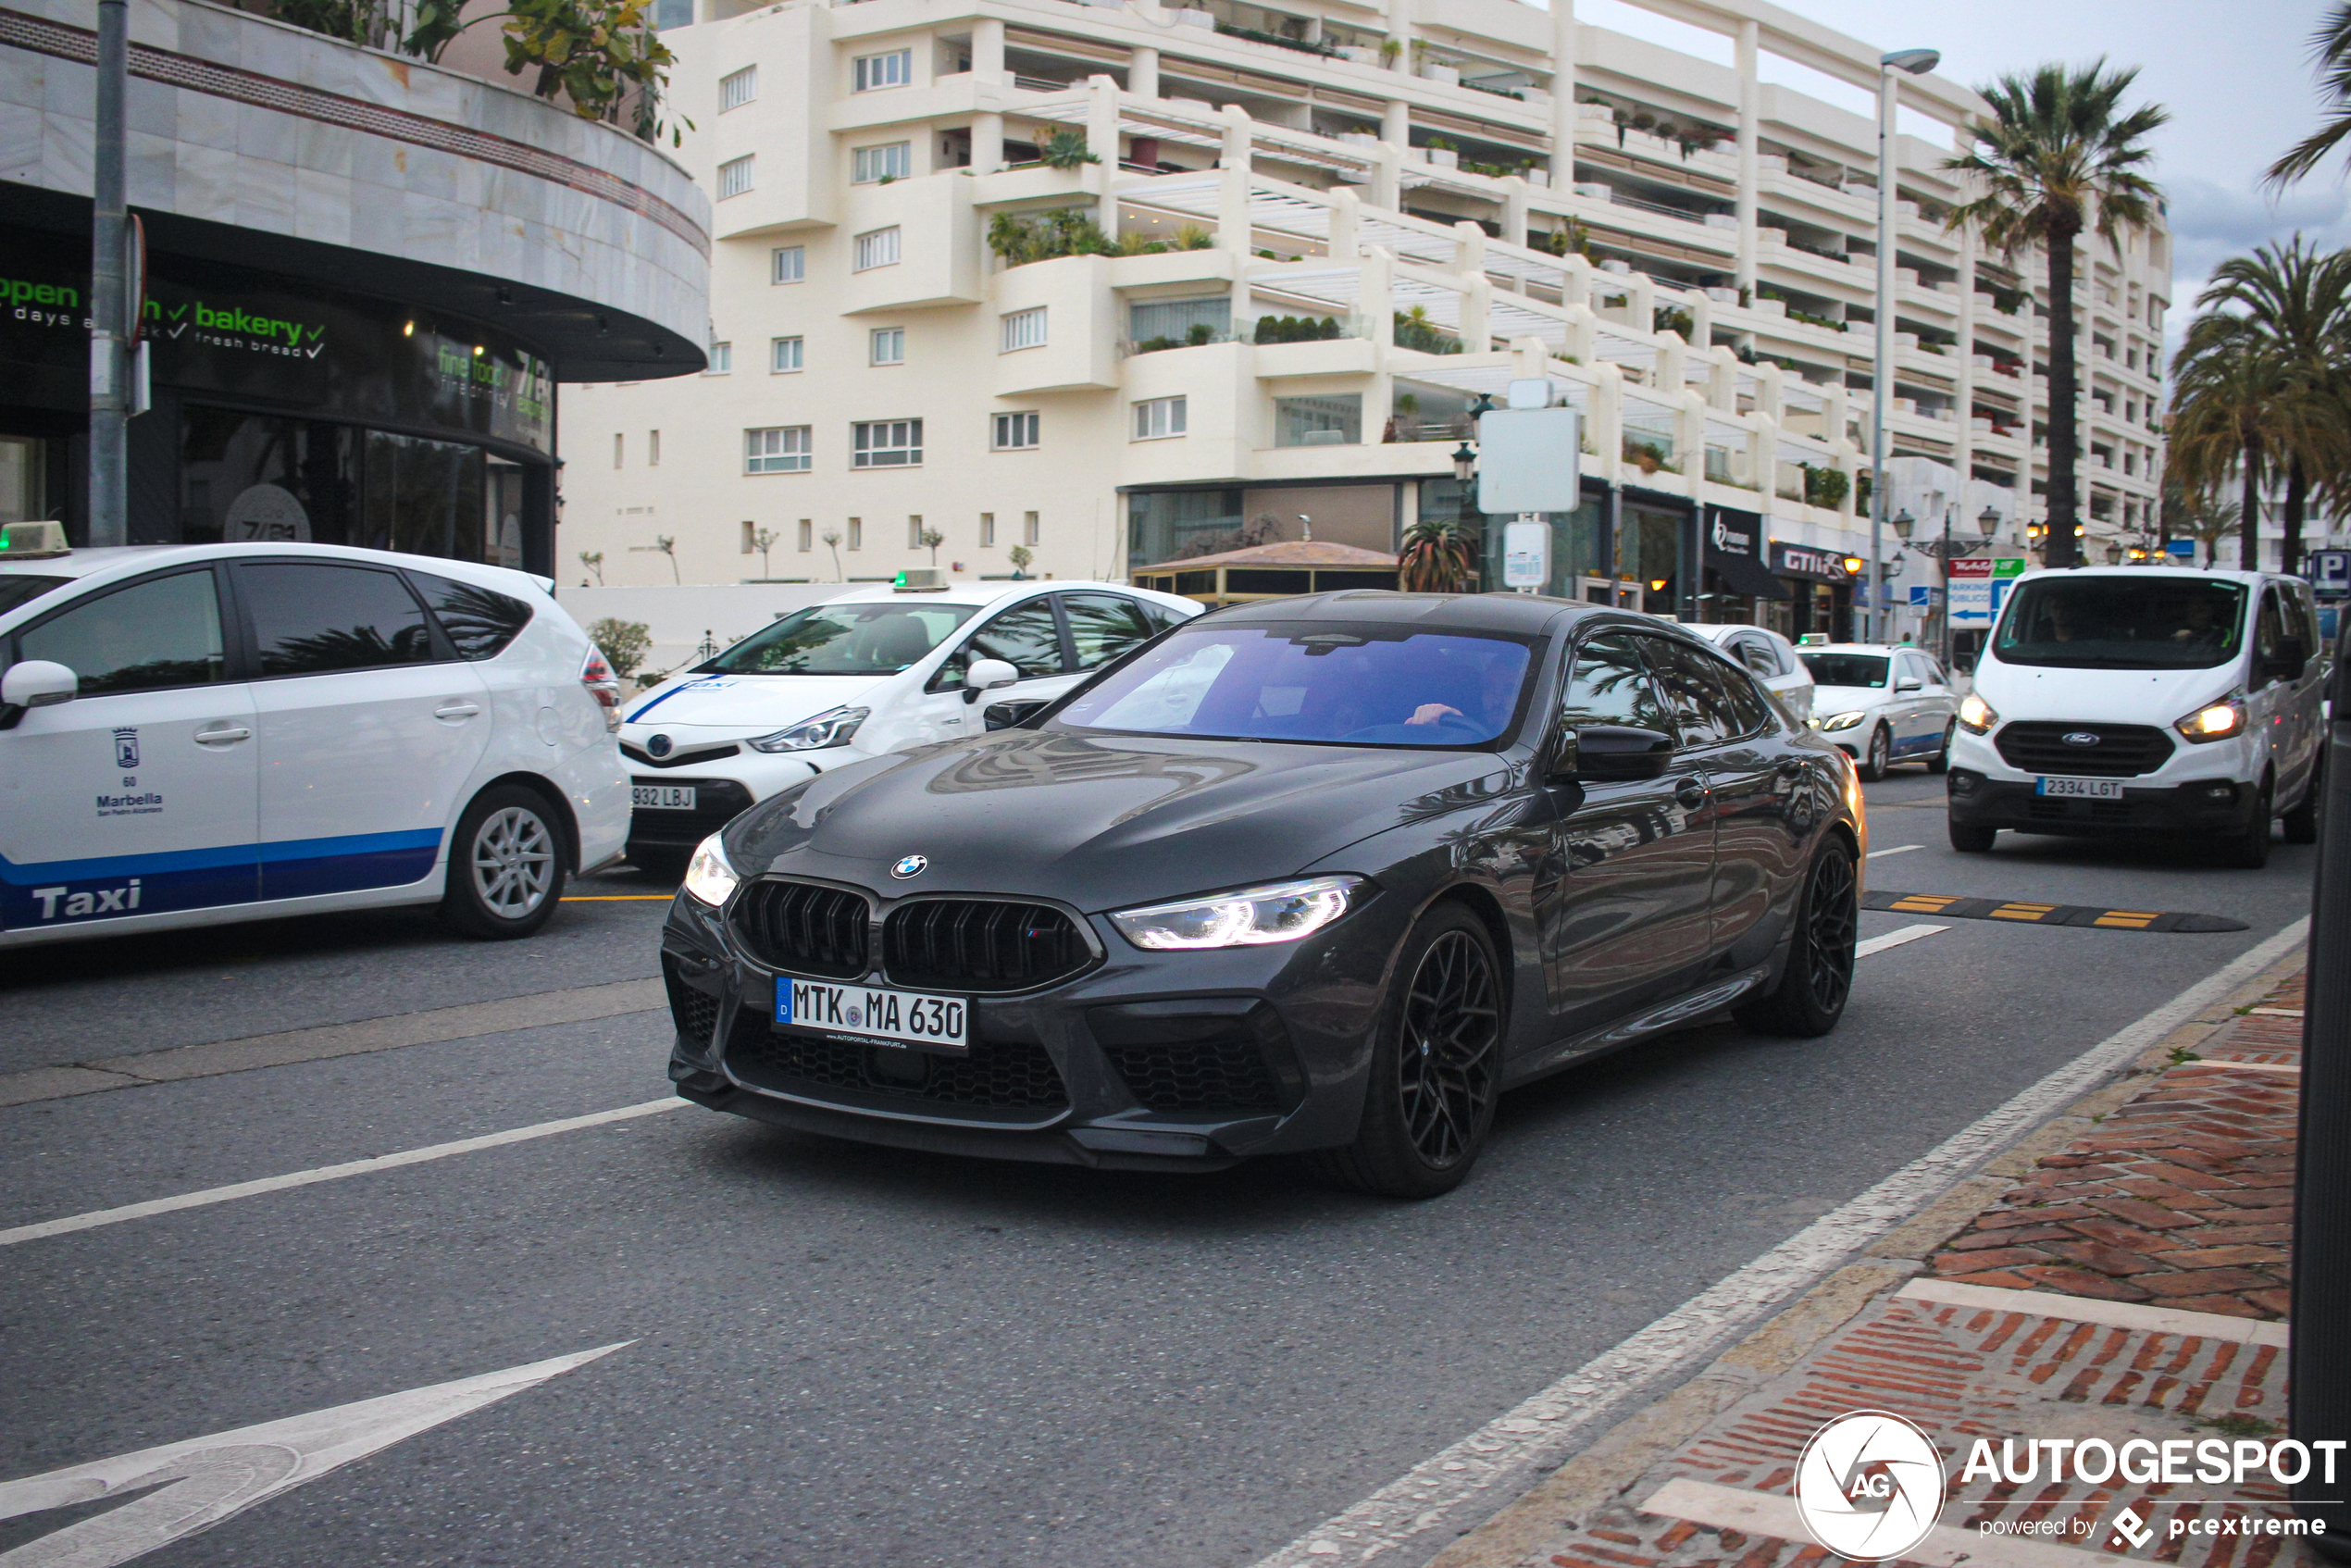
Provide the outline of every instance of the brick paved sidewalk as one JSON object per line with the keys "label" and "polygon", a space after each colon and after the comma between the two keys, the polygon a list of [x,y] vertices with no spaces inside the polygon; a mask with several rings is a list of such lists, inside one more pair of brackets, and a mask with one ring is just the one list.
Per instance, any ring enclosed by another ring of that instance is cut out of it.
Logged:
{"label": "brick paved sidewalk", "polygon": [[1436,1559],[1430,1568],[1794,1568],[1843,1562],[1810,1538],[1791,1498],[1797,1458],[1822,1424],[1857,1410],[1891,1411],[1923,1428],[1943,1456],[1951,1501],[1906,1562],[2005,1568],[2093,1568],[2119,1557],[2199,1568],[2258,1568],[2319,1559],[2296,1540],[2258,1532],[2292,1516],[2281,1488],[2266,1481],[2050,1483],[2046,1467],[2025,1481],[1962,1473],[1974,1443],[2036,1438],[2233,1442],[2283,1435],[2287,1285],[2302,995],[2298,959],[2148,1052],[2125,1078],[2093,1096],[2013,1158],[1872,1249],[1877,1259],[1849,1269],[1682,1389],[1631,1419]]}

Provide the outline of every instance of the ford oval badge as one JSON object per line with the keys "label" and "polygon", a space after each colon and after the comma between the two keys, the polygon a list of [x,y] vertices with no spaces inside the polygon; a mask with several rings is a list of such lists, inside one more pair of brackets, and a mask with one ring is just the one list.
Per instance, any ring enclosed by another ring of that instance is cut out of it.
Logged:
{"label": "ford oval badge", "polygon": [[890,876],[896,879],[910,879],[921,874],[927,866],[927,857],[920,854],[909,854],[896,861],[890,868]]}
{"label": "ford oval badge", "polygon": [[672,751],[674,743],[671,737],[664,733],[656,733],[646,741],[646,752],[655,758],[667,756]]}
{"label": "ford oval badge", "polygon": [[2065,744],[2077,747],[2092,747],[2100,744],[2101,737],[2096,732],[2082,730],[2065,732],[2061,738]]}

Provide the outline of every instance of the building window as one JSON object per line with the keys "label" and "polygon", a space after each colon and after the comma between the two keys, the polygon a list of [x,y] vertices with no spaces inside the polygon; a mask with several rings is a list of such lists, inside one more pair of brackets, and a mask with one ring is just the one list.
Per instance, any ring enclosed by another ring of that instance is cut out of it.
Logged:
{"label": "building window", "polygon": [[718,198],[722,200],[747,193],[753,188],[754,156],[747,155],[720,165],[717,171]]}
{"label": "building window", "polygon": [[1032,450],[1039,444],[1039,414],[1035,411],[995,414],[992,417],[992,446],[995,451]]}
{"label": "building window", "polygon": [[915,551],[924,547],[922,535],[924,531],[923,517],[919,515],[910,515],[908,521],[908,548]]}
{"label": "building window", "polygon": [[1134,303],[1129,309],[1129,340],[1138,346],[1147,343],[1162,348],[1224,341],[1231,336],[1231,294],[1221,294]]}
{"label": "building window", "polygon": [[852,270],[860,272],[898,263],[901,255],[901,229],[894,226],[855,235]]}
{"label": "building window", "polygon": [[1042,346],[1047,342],[1047,307],[1038,306],[1006,314],[1001,318],[1001,352],[1008,353]]}
{"label": "building window", "polygon": [[918,467],[922,461],[923,420],[917,419],[856,422],[852,426],[852,467],[859,468]]}
{"label": "building window", "polygon": [[813,549],[813,519],[802,518],[797,522],[797,550],[802,553],[810,553]]}
{"label": "building window", "polygon": [[745,554],[756,553],[757,548],[755,525],[753,521],[745,520],[740,524],[740,553]]}
{"label": "building window", "polygon": [[661,433],[658,429],[649,430],[648,444],[648,467],[657,467],[661,459]]}
{"label": "building window", "polygon": [[724,375],[731,372],[731,343],[727,342],[715,342],[709,345],[705,373],[712,375]]}
{"label": "building window", "polygon": [[911,81],[912,49],[902,49],[889,53],[859,57],[854,60],[853,92],[861,92],[906,85]]}
{"label": "building window", "polygon": [[624,467],[625,455],[625,434],[616,431],[614,439],[613,458],[613,466],[616,470],[620,469]]}
{"label": "building window", "polygon": [[808,472],[812,465],[811,427],[783,427],[746,429],[746,472],[752,474]]}
{"label": "building window", "polygon": [[750,65],[728,74],[720,80],[720,110],[722,114],[753,101],[758,95],[756,65]]}
{"label": "building window", "polygon": [[904,329],[896,327],[873,329],[870,333],[870,364],[877,366],[899,365],[904,363]]}
{"label": "building window", "polygon": [[801,336],[777,337],[771,341],[771,373],[780,374],[800,372],[803,367],[803,340]]}
{"label": "building window", "polygon": [[1275,398],[1275,446],[1280,447],[1359,444],[1362,438],[1362,397],[1360,393]]}
{"label": "building window", "polygon": [[979,542],[982,547],[993,547],[996,542],[996,529],[995,515],[991,512],[979,514]]}
{"label": "building window", "polygon": [[1039,514],[1034,510],[1024,513],[1024,544],[1034,545],[1039,542]]}
{"label": "building window", "polygon": [[892,143],[855,148],[852,155],[852,182],[869,183],[907,178],[911,172],[911,143],[900,142]]}
{"label": "building window", "polygon": [[862,517],[852,516],[846,519],[846,548],[852,552],[862,550],[863,535]]}
{"label": "building window", "polygon": [[1134,417],[1132,438],[1137,441],[1162,439],[1185,435],[1187,429],[1187,398],[1179,395],[1139,401],[1132,404]]}
{"label": "building window", "polygon": [[799,283],[804,280],[804,246],[793,245],[775,248],[771,252],[771,284]]}

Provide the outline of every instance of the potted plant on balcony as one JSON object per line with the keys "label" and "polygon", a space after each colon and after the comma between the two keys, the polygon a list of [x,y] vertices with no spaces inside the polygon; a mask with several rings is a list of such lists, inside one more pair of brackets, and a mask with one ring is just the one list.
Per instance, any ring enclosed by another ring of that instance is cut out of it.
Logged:
{"label": "potted plant on balcony", "polygon": [[1090,150],[1085,133],[1073,128],[1056,129],[1039,150],[1039,162],[1056,170],[1070,171],[1088,164],[1099,164],[1101,160],[1099,155]]}
{"label": "potted plant on balcony", "polygon": [[1441,137],[1432,137],[1424,145],[1423,151],[1428,162],[1437,167],[1458,168],[1460,159],[1458,145],[1448,139]]}
{"label": "potted plant on balcony", "polygon": [[1391,37],[1383,40],[1379,46],[1379,56],[1382,63],[1392,69],[1402,54],[1402,42],[1396,38]]}

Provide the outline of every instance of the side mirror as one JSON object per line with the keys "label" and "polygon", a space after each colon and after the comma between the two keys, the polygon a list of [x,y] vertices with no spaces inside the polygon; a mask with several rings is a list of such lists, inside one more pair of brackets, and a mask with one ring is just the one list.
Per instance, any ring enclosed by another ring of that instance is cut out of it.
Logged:
{"label": "side mirror", "polygon": [[1922,682],[1917,678],[1905,678],[1897,680],[1895,690],[1897,693],[1914,692],[1922,690]]}
{"label": "side mirror", "polygon": [[1652,779],[1663,775],[1671,762],[1674,744],[1672,738],[1661,732],[1634,727],[1586,726],[1567,735],[1551,769],[1553,779],[1603,782]]}
{"label": "side mirror", "polygon": [[964,700],[968,703],[976,702],[984,691],[1015,684],[1020,678],[1017,668],[1007,661],[990,658],[982,658],[971,661],[964,672]]}
{"label": "side mirror", "polygon": [[2302,675],[2308,662],[2307,651],[2301,638],[2289,636],[2280,640],[2275,653],[2262,664],[2261,673],[2265,679],[2297,679]]}
{"label": "side mirror", "polygon": [[985,728],[989,731],[1016,728],[1036,713],[1048,705],[1050,699],[1016,699],[989,704],[984,712]]}
{"label": "side mirror", "polygon": [[78,694],[78,678],[74,671],[62,664],[42,660],[28,660],[12,665],[0,679],[0,729],[15,728],[28,709],[72,701]]}

